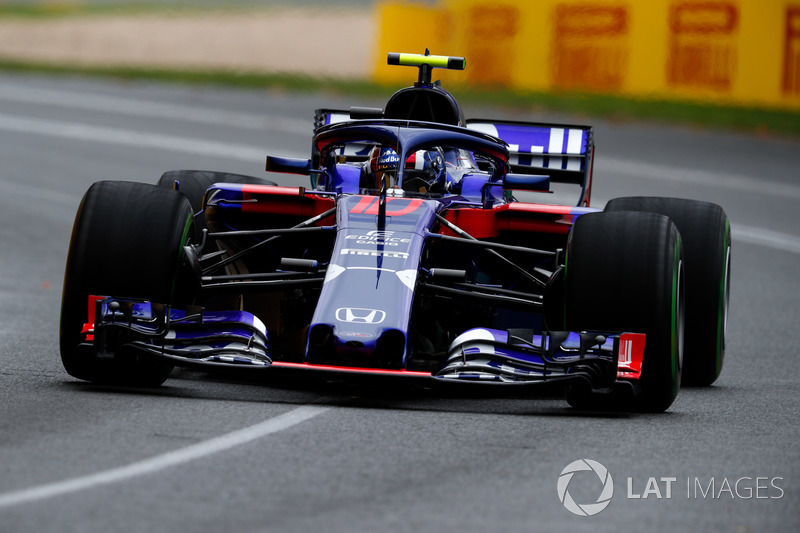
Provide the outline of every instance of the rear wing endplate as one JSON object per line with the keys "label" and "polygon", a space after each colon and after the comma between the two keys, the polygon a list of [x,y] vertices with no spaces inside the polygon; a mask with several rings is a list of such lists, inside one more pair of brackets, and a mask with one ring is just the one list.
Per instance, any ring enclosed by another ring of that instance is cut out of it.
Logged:
{"label": "rear wing endplate", "polygon": [[363,107],[353,106],[346,110],[340,109],[331,109],[325,108],[315,110],[314,131],[315,135],[319,128],[326,125],[350,121],[350,120],[371,119],[383,119],[383,108]]}
{"label": "rear wing endplate", "polygon": [[593,127],[586,126],[490,120],[482,119],[467,119],[466,124],[467,128],[483,132],[505,141],[509,146],[509,163],[513,172],[527,174],[548,175],[552,182],[568,183],[578,185],[583,189],[578,205],[588,205],[591,182],[593,150]]}
{"label": "rear wing endplate", "polygon": [[[383,119],[383,108],[361,107],[354,106],[347,110],[337,109],[328,109],[324,108],[315,110],[314,131],[315,136],[319,129],[324,126],[355,120],[372,119]],[[365,161],[368,157],[370,151],[374,145],[363,143],[351,143],[339,150],[339,155],[347,157],[349,161]]]}

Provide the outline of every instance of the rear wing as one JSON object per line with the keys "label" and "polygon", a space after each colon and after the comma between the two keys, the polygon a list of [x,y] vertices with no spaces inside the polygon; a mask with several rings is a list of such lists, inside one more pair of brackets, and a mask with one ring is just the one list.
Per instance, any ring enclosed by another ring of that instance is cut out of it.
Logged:
{"label": "rear wing", "polygon": [[[379,119],[383,118],[383,109],[379,108],[363,107],[356,107],[354,106],[347,110],[337,109],[315,109],[314,132],[315,137],[320,128],[327,125],[345,122],[353,120],[372,119]],[[340,150],[339,155],[345,156],[350,161],[366,161],[373,145],[369,144],[362,144],[352,143]]]}
{"label": "rear wing", "polygon": [[546,175],[554,182],[574,184],[580,186],[582,190],[579,205],[588,205],[590,196],[593,154],[593,127],[586,126],[476,119],[467,119],[466,124],[467,128],[483,132],[505,141],[509,146],[509,163],[514,173]]}
{"label": "rear wing", "polygon": [[383,109],[379,108],[351,106],[348,110],[323,108],[315,110],[314,129],[314,135],[323,126],[352,120],[369,119],[380,119],[384,118]]}

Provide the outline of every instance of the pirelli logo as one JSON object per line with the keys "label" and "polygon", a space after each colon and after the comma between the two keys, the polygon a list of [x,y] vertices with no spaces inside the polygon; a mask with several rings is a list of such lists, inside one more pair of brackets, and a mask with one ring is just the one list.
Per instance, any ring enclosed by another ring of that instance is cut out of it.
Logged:
{"label": "pirelli logo", "polygon": [[355,249],[350,248],[346,249],[342,249],[341,252],[342,257],[346,255],[355,256],[378,257],[393,258],[407,260],[409,256],[408,253],[389,250],[381,250]]}
{"label": "pirelli logo", "polygon": [[519,31],[522,14],[519,6],[496,1],[479,3],[469,9],[467,33],[472,37],[466,40],[467,54],[471,65],[467,72],[470,83],[485,83],[501,86],[509,85],[508,65],[509,59],[515,55],[515,40]]}
{"label": "pirelli logo", "polygon": [[671,6],[669,17],[669,52],[667,68],[667,83],[674,87],[701,88],[727,92],[733,84],[736,73],[738,50],[736,44],[736,36],[739,26],[739,7],[731,2],[703,2],[680,2]]}
{"label": "pirelli logo", "polygon": [[786,14],[785,42],[784,47],[783,91],[786,95],[800,96],[800,5],[787,7]]}
{"label": "pirelli logo", "polygon": [[627,74],[629,57],[629,20],[628,7],[621,5],[590,4],[559,4],[555,10],[555,28],[553,49],[554,53],[552,65],[554,82],[560,87],[573,89],[604,90],[616,90],[621,87]]}

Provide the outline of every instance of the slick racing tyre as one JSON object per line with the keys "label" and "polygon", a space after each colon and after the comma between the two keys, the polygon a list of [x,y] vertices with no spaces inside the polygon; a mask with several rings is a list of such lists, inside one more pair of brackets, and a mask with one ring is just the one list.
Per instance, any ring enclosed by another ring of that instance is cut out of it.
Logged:
{"label": "slick racing tyre", "polygon": [[60,350],[63,364],[69,374],[80,379],[94,382],[146,386],[160,385],[170,374],[173,366],[159,359],[126,352],[98,358],[90,345],[85,344],[81,330],[88,320],[88,299],[89,295],[148,299],[156,303],[172,304],[190,298],[188,291],[179,281],[179,272],[182,268],[184,248],[192,231],[193,216],[189,201],[178,192],[143,183],[104,181],[93,184],[86,193],[79,207],[74,224],[66,265],[60,324]]}
{"label": "slick racing tyre", "polygon": [[[683,288],[683,256],[681,239],[676,226],[665,216],[651,213],[613,212],[585,214],[578,218],[571,231],[566,255],[564,316],[566,328],[571,331],[644,332],[646,337],[642,369],[638,384],[641,392],[636,408],[649,412],[662,412],[671,405],[680,388],[682,359],[684,311]],[[568,396],[571,405],[582,404]]]}
{"label": "slick racing tyre", "polygon": [[682,237],[686,267],[686,317],[684,363],[682,383],[686,385],[709,386],[718,378],[723,366],[730,290],[731,262],[731,233],[729,220],[721,207],[712,203],[685,199],[646,197],[628,197],[611,200],[605,208],[605,212],[626,211],[639,211],[657,213],[667,216],[675,223]]}
{"label": "slick racing tyre", "polygon": [[[203,208],[203,202],[205,193],[209,187],[215,183],[227,183],[269,185],[277,185],[273,182],[266,179],[250,176],[221,172],[193,170],[176,170],[166,172],[159,178],[157,186],[174,189],[176,180],[179,184],[178,190],[189,199],[193,212],[197,215]],[[202,230],[207,228],[204,216],[197,216],[196,225],[197,238],[202,234]]]}

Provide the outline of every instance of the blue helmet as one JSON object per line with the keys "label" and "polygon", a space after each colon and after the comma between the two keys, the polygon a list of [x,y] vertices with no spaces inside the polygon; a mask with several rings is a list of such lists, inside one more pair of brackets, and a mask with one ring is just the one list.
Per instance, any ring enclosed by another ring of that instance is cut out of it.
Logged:
{"label": "blue helmet", "polygon": [[368,172],[374,179],[375,188],[380,189],[382,185],[384,178],[388,178],[387,187],[391,187],[396,185],[398,171],[400,166],[400,157],[393,148],[382,146],[376,146],[371,150],[368,165]]}

